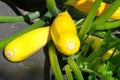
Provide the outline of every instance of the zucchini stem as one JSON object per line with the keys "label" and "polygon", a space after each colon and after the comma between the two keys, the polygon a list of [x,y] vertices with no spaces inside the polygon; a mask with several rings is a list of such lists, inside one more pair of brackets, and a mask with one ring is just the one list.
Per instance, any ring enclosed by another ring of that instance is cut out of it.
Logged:
{"label": "zucchini stem", "polygon": [[21,16],[0,16],[0,22],[19,22],[30,21],[36,18],[40,17],[40,15],[39,11],[35,11],[37,12],[30,12],[29,14]]}
{"label": "zucchini stem", "polygon": [[64,80],[62,74],[59,64],[56,52],[55,48],[52,42],[49,42],[48,47],[49,57],[51,66],[55,76],[56,80]]}
{"label": "zucchini stem", "polygon": [[65,67],[65,70],[68,80],[74,80],[71,72],[70,66],[68,65],[69,64],[65,65],[64,69]]}
{"label": "zucchini stem", "polygon": [[113,21],[102,23],[104,24],[99,25],[94,29],[98,30],[105,30],[112,29],[116,28],[120,26],[120,20],[116,20],[118,21]]}
{"label": "zucchini stem", "polygon": [[84,22],[82,27],[78,34],[79,38],[80,38],[81,42],[83,42],[86,36],[88,31],[89,31],[90,28],[94,18],[95,18],[96,14],[101,2],[103,1],[101,0],[95,0],[95,2],[92,7],[89,13],[88,12],[88,16],[86,18],[85,22]]}
{"label": "zucchini stem", "polygon": [[68,63],[72,69],[75,74],[75,75],[77,79],[78,80],[84,80],[84,79],[80,70],[78,66],[74,60],[73,60],[70,56],[67,60]]}
{"label": "zucchini stem", "polygon": [[57,16],[59,14],[59,10],[56,5],[55,0],[46,0],[47,7],[50,12],[55,16]]}

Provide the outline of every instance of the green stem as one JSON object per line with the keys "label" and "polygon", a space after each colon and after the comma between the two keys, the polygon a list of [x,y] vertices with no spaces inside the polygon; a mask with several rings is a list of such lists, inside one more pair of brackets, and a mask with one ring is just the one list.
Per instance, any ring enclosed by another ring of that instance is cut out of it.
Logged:
{"label": "green stem", "polygon": [[70,66],[68,64],[66,65],[65,66],[65,70],[68,80],[74,80],[71,72]]}
{"label": "green stem", "polygon": [[40,15],[39,11],[35,11],[37,12],[30,12],[29,14],[21,16],[0,16],[0,22],[20,22],[29,21],[34,19],[40,17]]}
{"label": "green stem", "polygon": [[55,16],[57,16],[59,13],[59,11],[56,5],[55,0],[46,0],[46,4],[49,11]]}
{"label": "green stem", "polygon": [[94,35],[99,36],[97,37],[104,38],[106,34],[106,32],[104,31],[97,31],[99,32],[95,32]]}
{"label": "green stem", "polygon": [[86,37],[87,33],[88,32],[90,28],[94,18],[95,18],[96,14],[101,2],[103,1],[101,0],[95,0],[95,2],[92,7],[87,17],[86,18],[86,19],[78,35],[80,38],[81,42],[84,41],[85,37]]}
{"label": "green stem", "polygon": [[55,48],[52,42],[49,42],[48,47],[49,57],[51,66],[55,76],[56,80],[64,80],[62,74],[59,64],[56,52]]}
{"label": "green stem", "polygon": [[104,23],[107,19],[111,17],[113,13],[117,10],[120,5],[120,1],[119,3],[120,0],[115,0],[115,1],[111,7],[106,11],[107,12],[97,18],[93,23],[93,27],[94,25],[98,25]]}
{"label": "green stem", "polygon": [[83,22],[84,20],[85,19],[82,19],[78,20],[75,24],[76,26]]}
{"label": "green stem", "polygon": [[103,77],[101,75],[94,71],[86,68],[82,69],[81,70],[81,71],[89,73],[93,73],[98,76],[101,80],[103,80]]}
{"label": "green stem", "polygon": [[93,59],[97,59],[95,58],[102,56],[105,52],[101,50],[97,50],[95,51],[87,57],[85,61],[87,62],[91,62],[95,60]]}
{"label": "green stem", "polygon": [[[44,26],[46,24],[46,20],[48,20],[48,18],[51,18],[51,15],[48,15],[48,17],[44,18],[44,20],[40,20],[37,22],[22,30],[19,32],[9,37],[8,37],[7,38],[0,41],[0,49],[4,48],[11,41],[16,38],[19,37],[20,35],[22,35],[34,29]],[[50,13],[46,13],[45,15]],[[45,20],[45,21],[44,21]]]}
{"label": "green stem", "polygon": [[70,56],[67,60],[68,63],[72,69],[75,74],[75,75],[77,79],[78,80],[84,80],[84,79],[80,70],[78,66],[74,60],[73,60]]}
{"label": "green stem", "polygon": [[120,20],[116,21],[112,21],[106,22],[101,25],[98,25],[96,28],[96,30],[104,30],[113,29],[119,27],[120,27]]}

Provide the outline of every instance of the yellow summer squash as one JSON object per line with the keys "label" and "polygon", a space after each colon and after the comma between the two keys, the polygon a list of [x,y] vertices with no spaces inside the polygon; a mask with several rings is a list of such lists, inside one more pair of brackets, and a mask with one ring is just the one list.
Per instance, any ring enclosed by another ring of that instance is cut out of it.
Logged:
{"label": "yellow summer squash", "polygon": [[77,32],[76,27],[71,17],[68,13],[67,11],[60,13],[55,19],[52,24],[51,29],[51,36],[53,41],[55,45],[58,50],[59,51],[65,55],[69,56],[74,54],[79,50],[80,46],[80,41],[77,35]]}
{"label": "yellow summer squash", "polygon": [[46,45],[50,38],[50,27],[44,27],[42,28],[38,28],[27,33],[15,39],[8,44],[5,48],[4,54],[7,59],[13,62],[16,62],[24,60],[32,55],[40,49],[44,47]]}

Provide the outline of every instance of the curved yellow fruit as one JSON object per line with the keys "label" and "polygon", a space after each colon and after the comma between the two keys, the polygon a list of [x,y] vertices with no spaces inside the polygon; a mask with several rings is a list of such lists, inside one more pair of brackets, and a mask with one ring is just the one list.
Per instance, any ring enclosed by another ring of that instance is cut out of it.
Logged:
{"label": "curved yellow fruit", "polygon": [[[87,43],[88,43],[93,40],[94,41],[92,45],[91,46],[93,50],[96,50],[100,45],[103,40],[103,39],[100,38],[95,36],[89,35],[91,36],[87,36],[89,37],[84,41]],[[113,48],[109,50],[102,56],[102,60],[105,61],[109,59],[112,54],[114,50],[114,48]],[[117,49],[113,56],[115,56],[119,54],[119,51]]]}
{"label": "curved yellow fruit", "polygon": [[68,13],[67,11],[60,13],[55,19],[52,24],[51,29],[51,33],[52,39],[55,45],[58,50],[59,51],[65,55],[69,55],[67,56],[75,54],[79,49],[80,47],[80,43],[79,39],[77,35],[76,27],[71,17]]}
{"label": "curved yellow fruit", "polygon": [[44,27],[42,28],[38,28],[27,33],[17,38],[9,43],[5,48],[4,54],[7,59],[13,62],[16,62],[21,61],[31,56],[32,55],[40,49],[44,47],[49,40],[50,38],[50,28],[48,27]]}
{"label": "curved yellow fruit", "polygon": [[[88,13],[90,11],[93,4],[95,0],[69,0],[65,3],[68,5],[72,5],[73,6],[81,11],[86,12],[84,13]],[[102,2],[99,8],[98,9],[97,16],[99,16],[105,13],[109,8],[112,4],[107,4],[109,3]],[[120,19],[120,14],[119,16],[120,12],[120,6],[116,11],[111,17],[113,19]]]}

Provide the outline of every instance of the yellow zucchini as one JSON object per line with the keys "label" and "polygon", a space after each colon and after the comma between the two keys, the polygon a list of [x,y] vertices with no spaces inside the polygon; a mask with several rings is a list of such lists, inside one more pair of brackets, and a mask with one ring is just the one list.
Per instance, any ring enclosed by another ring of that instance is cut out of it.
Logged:
{"label": "yellow zucchini", "polygon": [[58,50],[59,51],[65,55],[69,55],[67,56],[75,54],[79,49],[80,47],[80,41],[77,35],[77,32],[76,27],[71,17],[68,13],[67,11],[60,13],[55,19],[52,24],[51,29],[51,36],[53,41],[55,45]]}
{"label": "yellow zucchini", "polygon": [[32,55],[40,49],[44,47],[46,45],[50,38],[50,27],[46,26],[48,27],[38,28],[33,30],[15,39],[9,43],[8,44],[5,48],[4,53],[5,57],[9,60],[13,62],[16,62],[24,60]]}
{"label": "yellow zucchini", "polygon": [[[69,0],[65,3],[68,5],[71,5],[77,9],[79,9],[79,10],[84,12],[87,13],[90,11],[92,6],[95,1],[96,0]],[[112,4],[107,4],[109,3],[102,2],[98,10],[97,15],[98,16],[99,16],[105,13],[109,8]],[[116,11],[111,17],[111,19],[120,19],[120,14],[119,16],[120,12],[120,6]]]}
{"label": "yellow zucchini", "polygon": [[[95,36],[89,35],[91,36],[87,36],[89,37],[84,41],[87,43],[88,43],[93,40],[94,41],[92,45],[91,46],[93,50],[96,50],[100,45],[103,40],[103,39],[100,38]],[[109,59],[112,54],[114,50],[114,48],[113,48],[109,50],[102,56],[102,60],[105,61]],[[117,49],[113,56],[115,56],[119,54],[119,51]]]}

